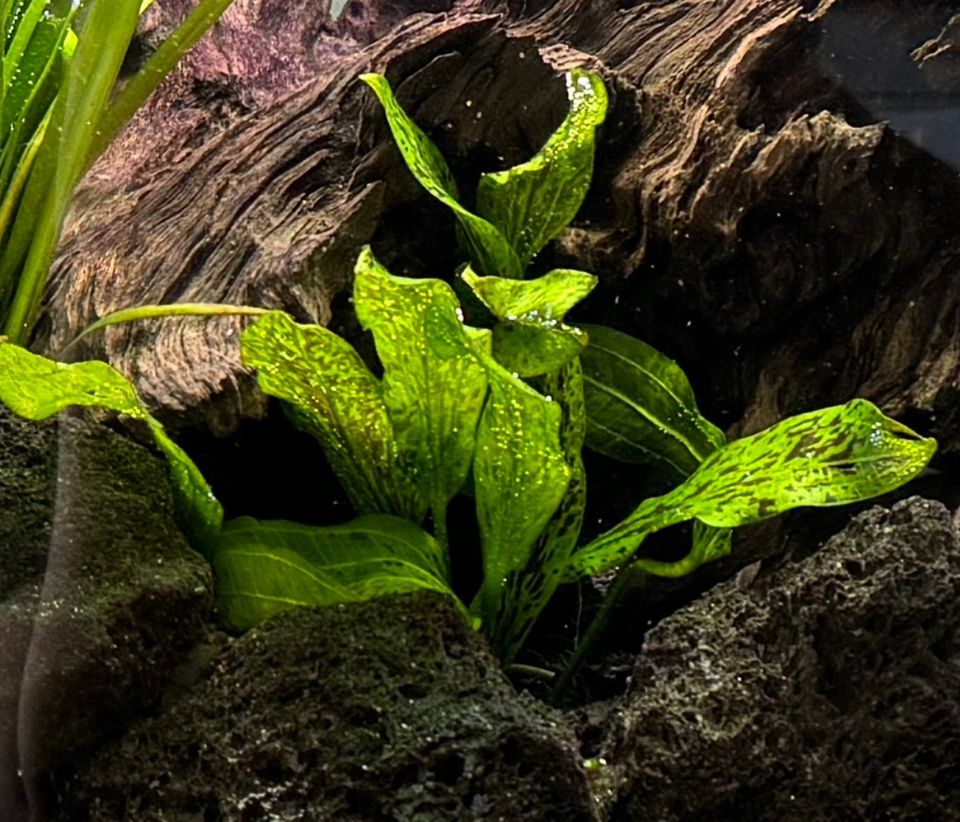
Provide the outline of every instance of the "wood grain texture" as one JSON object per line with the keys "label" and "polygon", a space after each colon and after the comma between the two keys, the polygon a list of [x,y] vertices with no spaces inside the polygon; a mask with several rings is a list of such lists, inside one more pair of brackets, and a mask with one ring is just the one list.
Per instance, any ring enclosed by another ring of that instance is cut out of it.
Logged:
{"label": "wood grain texture", "polygon": [[[863,394],[893,413],[921,412],[948,449],[956,448],[958,305],[955,270],[960,250],[960,189],[950,149],[915,125],[915,100],[948,113],[956,86],[957,1],[933,0],[913,4],[908,16],[894,0],[665,0],[615,3],[593,0],[352,3],[336,25],[326,20],[323,6],[302,0],[263,0],[239,3],[84,183],[68,226],[50,294],[47,341],[54,348],[107,310],[142,302],[219,300],[285,307],[299,317],[353,328],[344,302],[356,253],[366,241],[395,272],[445,276],[457,262],[451,219],[407,175],[369,96],[355,80],[362,71],[385,70],[408,108],[440,145],[469,192],[478,172],[520,161],[534,151],[563,115],[564,101],[556,70],[584,64],[601,70],[612,93],[612,111],[601,135],[594,187],[574,227],[541,256],[541,264],[572,264],[598,273],[603,284],[583,314],[640,336],[670,353],[688,370],[707,415],[750,431],[791,413]],[[167,320],[109,331],[90,348],[133,376],[150,403],[223,432],[264,407],[249,375],[238,364],[234,320]]]}

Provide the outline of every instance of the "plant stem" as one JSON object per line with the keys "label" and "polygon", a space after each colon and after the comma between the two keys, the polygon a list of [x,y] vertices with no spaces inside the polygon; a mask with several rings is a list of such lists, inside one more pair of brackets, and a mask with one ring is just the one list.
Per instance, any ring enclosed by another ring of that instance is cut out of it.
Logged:
{"label": "plant stem", "polygon": [[176,316],[232,316],[237,315],[258,316],[270,313],[271,309],[256,307],[214,303],[176,303],[163,305],[150,304],[131,307],[108,313],[86,328],[63,348],[60,353],[61,356],[89,334],[109,326],[143,319]]}
{"label": "plant stem", "polygon": [[633,586],[638,572],[661,577],[674,578],[686,576],[703,564],[705,543],[695,541],[694,548],[685,557],[675,562],[665,562],[643,558],[635,559],[619,571],[614,581],[607,591],[600,608],[558,679],[548,698],[550,704],[556,704],[565,693],[572,680],[582,666],[598,637],[606,627],[613,611],[623,594]]}
{"label": "plant stem", "polygon": [[549,704],[556,705],[565,694],[574,677],[579,671],[599,637],[606,627],[613,611],[622,594],[629,588],[629,575],[625,567],[617,576],[607,591],[599,610],[556,681],[547,698]]}
{"label": "plant stem", "polygon": [[434,529],[434,537],[441,547],[445,565],[445,570],[448,580],[451,573],[447,523],[447,506],[445,502],[431,504],[431,512]]}

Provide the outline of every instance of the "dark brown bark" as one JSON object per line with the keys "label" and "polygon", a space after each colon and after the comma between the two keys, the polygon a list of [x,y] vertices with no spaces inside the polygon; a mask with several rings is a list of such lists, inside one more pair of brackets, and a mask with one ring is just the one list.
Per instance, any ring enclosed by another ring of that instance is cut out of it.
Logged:
{"label": "dark brown bark", "polygon": [[[960,184],[940,146],[925,146],[890,100],[898,92],[923,93],[932,105],[956,87],[957,2],[929,0],[904,11],[894,1],[724,0],[600,3],[590,0],[547,2],[354,3],[337,25],[326,20],[322,6],[306,0],[263,0],[234,8],[83,185],[66,234],[51,293],[49,334],[53,349],[105,311],[138,303],[201,300],[279,306],[318,322],[350,323],[331,303],[348,289],[355,254],[367,241],[395,271],[446,276],[458,260],[450,218],[406,174],[370,96],[355,79],[365,70],[385,70],[416,119],[435,137],[469,190],[478,172],[528,157],[560,119],[565,105],[556,70],[585,63],[601,70],[612,93],[613,108],[601,135],[594,187],[577,223],[540,261],[573,264],[600,274],[603,285],[585,312],[659,345],[687,368],[709,415],[753,430],[785,414],[863,395],[894,413],[923,412],[948,449],[956,445],[958,301],[954,272],[960,250]],[[150,402],[225,430],[263,408],[252,379],[238,363],[236,320],[166,320],[110,330],[90,347],[131,375]]]}

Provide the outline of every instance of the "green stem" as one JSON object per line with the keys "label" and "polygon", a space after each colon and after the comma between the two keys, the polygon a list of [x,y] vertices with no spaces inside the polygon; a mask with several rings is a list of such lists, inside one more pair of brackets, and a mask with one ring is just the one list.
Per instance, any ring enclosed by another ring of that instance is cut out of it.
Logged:
{"label": "green stem", "polygon": [[108,326],[151,318],[177,316],[258,316],[271,313],[271,309],[256,307],[214,303],[177,303],[164,305],[150,304],[131,307],[108,313],[86,328],[63,348],[60,353],[61,356],[89,334]]}
{"label": "green stem", "polygon": [[612,613],[621,598],[634,584],[637,571],[660,577],[676,578],[688,575],[702,565],[704,560],[704,544],[695,541],[693,549],[682,559],[675,562],[665,562],[642,558],[635,559],[619,571],[618,575],[608,590],[600,608],[558,679],[548,698],[550,704],[556,704],[563,697],[574,677],[579,671],[595,644],[597,639],[607,626]]}
{"label": "green stem", "polygon": [[623,593],[627,590],[629,575],[624,568],[617,576],[607,592],[599,610],[557,679],[547,698],[548,704],[557,705],[565,695],[570,685],[595,645],[598,638],[605,629],[616,605]]}

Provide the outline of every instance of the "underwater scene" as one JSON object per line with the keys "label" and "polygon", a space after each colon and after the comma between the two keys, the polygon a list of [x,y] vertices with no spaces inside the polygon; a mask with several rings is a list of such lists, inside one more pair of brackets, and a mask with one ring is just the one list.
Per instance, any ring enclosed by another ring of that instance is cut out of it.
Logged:
{"label": "underwater scene", "polygon": [[760,822],[960,821],[960,0],[219,0],[0,0],[0,822],[248,821]]}

